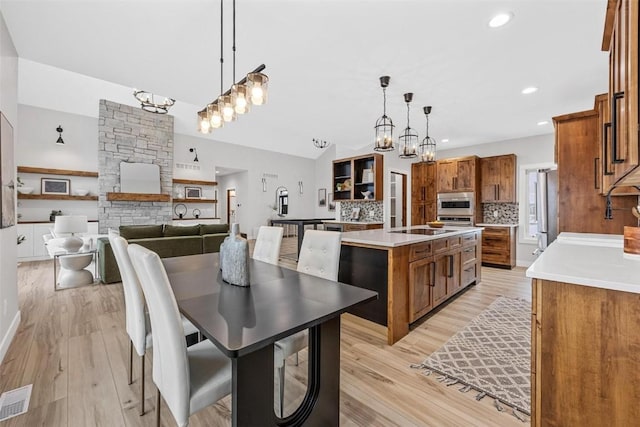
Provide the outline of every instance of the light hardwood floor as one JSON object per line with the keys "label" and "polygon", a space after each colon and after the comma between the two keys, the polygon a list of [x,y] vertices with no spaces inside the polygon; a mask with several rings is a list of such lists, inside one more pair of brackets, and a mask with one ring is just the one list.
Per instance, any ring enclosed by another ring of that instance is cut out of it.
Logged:
{"label": "light hardwood floor", "polygon": [[[28,413],[5,422],[6,426],[152,426],[154,421],[155,388],[151,379],[151,362],[146,365],[146,415],[138,416],[140,374],[136,356],[134,360],[134,384],[127,385],[126,365],[129,341],[124,328],[123,298],[121,284],[93,286],[54,292],[52,282],[52,261],[23,263],[18,267],[19,299],[22,320],[16,336],[0,368],[0,390],[4,391],[33,383],[33,392]],[[351,315],[343,315],[341,355],[341,426],[523,426],[522,422],[506,412],[498,412],[488,397],[477,403],[474,393],[460,393],[457,386],[446,387],[433,376],[428,377],[409,365],[421,362],[491,303],[499,295],[530,299],[530,281],[524,277],[524,269],[504,270],[483,267],[481,284],[472,287],[437,312],[414,325],[409,335],[393,346],[387,346],[384,328]],[[306,387],[306,351],[302,351],[298,367],[292,358],[287,365],[286,412],[293,411]],[[230,396],[190,418],[191,426],[230,426]],[[175,426],[173,418],[163,404],[162,422],[164,426]],[[283,266],[295,267],[294,261],[282,258]],[[295,244],[293,239],[284,239],[289,244]]]}

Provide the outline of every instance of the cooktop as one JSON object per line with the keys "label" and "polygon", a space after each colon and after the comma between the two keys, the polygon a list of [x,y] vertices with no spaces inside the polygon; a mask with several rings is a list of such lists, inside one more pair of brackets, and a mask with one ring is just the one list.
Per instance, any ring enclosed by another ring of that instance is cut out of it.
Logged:
{"label": "cooktop", "polygon": [[393,230],[388,232],[393,233],[414,234],[429,235],[438,235],[454,231],[452,230],[439,229],[423,228],[413,228],[406,230]]}

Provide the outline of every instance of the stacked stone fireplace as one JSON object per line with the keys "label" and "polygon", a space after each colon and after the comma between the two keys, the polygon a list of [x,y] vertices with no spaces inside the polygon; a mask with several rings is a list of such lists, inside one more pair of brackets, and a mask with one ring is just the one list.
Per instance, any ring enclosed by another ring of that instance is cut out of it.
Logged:
{"label": "stacked stone fireplace", "polygon": [[121,225],[170,223],[172,218],[172,204],[170,198],[168,202],[132,201],[107,201],[107,193],[113,192],[117,193],[121,192],[120,173],[120,162],[148,163],[158,165],[160,169],[160,193],[172,195],[173,161],[173,146],[174,124],[173,116],[150,113],[138,108],[120,104],[105,100],[100,100],[99,109],[99,127],[98,164],[99,174],[98,183],[99,189],[98,216],[100,233],[107,233],[109,228],[117,228]]}

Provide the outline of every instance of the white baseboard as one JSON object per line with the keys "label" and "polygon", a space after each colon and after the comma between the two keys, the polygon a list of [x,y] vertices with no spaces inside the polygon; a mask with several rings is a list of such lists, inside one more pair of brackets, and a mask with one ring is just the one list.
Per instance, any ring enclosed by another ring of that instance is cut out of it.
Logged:
{"label": "white baseboard", "polygon": [[521,267],[523,267],[527,268],[531,266],[533,262],[534,261],[524,260],[516,260],[516,266]]}
{"label": "white baseboard", "polygon": [[0,343],[0,364],[1,364],[16,333],[20,322],[21,316],[21,312],[18,310],[7,332]]}

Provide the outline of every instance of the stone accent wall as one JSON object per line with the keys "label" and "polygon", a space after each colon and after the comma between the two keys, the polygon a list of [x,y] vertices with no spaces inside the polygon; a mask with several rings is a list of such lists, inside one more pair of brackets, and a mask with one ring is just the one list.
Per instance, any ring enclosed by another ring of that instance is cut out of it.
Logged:
{"label": "stone accent wall", "polygon": [[[369,201],[365,202],[355,201],[340,201],[341,206],[340,213],[342,221],[349,221],[351,218],[352,208],[361,207],[360,216],[360,221],[383,221],[383,201]],[[368,216],[370,211],[374,212],[373,217]]]}
{"label": "stone accent wall", "polygon": [[120,192],[120,162],[133,162],[155,164],[160,167],[161,193],[172,195],[174,117],[169,115],[163,115],[147,112],[139,108],[120,104],[105,100],[100,100],[99,105],[98,165],[99,173],[98,183],[99,189],[98,211],[99,233],[107,233],[109,228],[117,228],[121,225],[142,224],[157,224],[170,223],[172,216],[172,202],[111,202],[106,199],[106,192]]}
{"label": "stone accent wall", "polygon": [[[519,224],[519,212],[518,203],[482,203],[483,211],[483,223],[492,224]],[[494,216],[494,211],[498,211],[498,217]]]}

